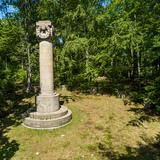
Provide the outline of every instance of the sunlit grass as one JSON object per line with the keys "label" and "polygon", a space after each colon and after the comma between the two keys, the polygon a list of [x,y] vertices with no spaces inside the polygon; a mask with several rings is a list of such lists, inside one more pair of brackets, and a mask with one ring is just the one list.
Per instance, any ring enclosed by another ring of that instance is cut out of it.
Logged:
{"label": "sunlit grass", "polygon": [[[99,144],[104,144],[107,149],[126,154],[125,146],[138,147],[140,142],[145,143],[141,136],[148,138],[155,137],[160,131],[160,124],[158,120],[154,121],[144,121],[141,126],[133,126],[129,124],[130,121],[138,118],[140,115],[128,110],[132,108],[137,108],[133,105],[124,105],[122,100],[116,98],[112,96],[102,95],[97,96],[95,95],[91,95],[77,94],[73,92],[58,90],[58,92],[63,96],[72,96],[72,99],[69,99],[68,104],[66,101],[65,104],[73,113],[73,118],[70,124],[66,125],[65,127],[54,130],[34,130],[26,128],[21,125],[11,127],[6,134],[10,141],[15,140],[19,144],[19,148],[11,159],[20,160],[76,160],[99,160],[104,159],[99,148]],[[33,96],[31,100],[33,103]],[[143,106],[137,106],[140,108]],[[107,159],[109,157],[104,157]]]}

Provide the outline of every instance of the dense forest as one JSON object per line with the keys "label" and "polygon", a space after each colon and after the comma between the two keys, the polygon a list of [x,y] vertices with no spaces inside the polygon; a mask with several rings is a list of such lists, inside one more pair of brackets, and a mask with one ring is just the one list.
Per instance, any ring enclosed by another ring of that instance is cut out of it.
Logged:
{"label": "dense forest", "polygon": [[[37,86],[39,86],[39,60],[38,41],[36,37],[35,26],[36,22],[40,20],[51,20],[54,26],[54,36],[53,40],[54,46],[54,56],[55,84],[58,89],[62,85],[66,85],[69,90],[77,90],[88,93],[104,93],[115,94],[121,97],[127,97],[132,101],[145,104],[145,106],[151,108],[157,112],[160,112],[160,21],[160,4],[159,0],[144,0],[146,1],[132,0],[71,0],[2,0],[0,4],[0,10],[5,16],[0,21],[0,115],[7,113],[12,109],[18,91],[25,93],[34,93]],[[11,14],[8,8],[11,6],[16,9]]]}

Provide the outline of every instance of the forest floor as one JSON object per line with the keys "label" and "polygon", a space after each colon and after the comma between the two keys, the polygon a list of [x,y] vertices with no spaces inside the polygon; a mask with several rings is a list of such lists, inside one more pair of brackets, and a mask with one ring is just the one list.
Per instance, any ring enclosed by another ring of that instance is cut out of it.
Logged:
{"label": "forest floor", "polygon": [[72,110],[73,116],[72,122],[66,126],[62,128],[54,130],[33,130],[23,127],[22,122],[22,108],[27,108],[28,103],[34,103],[34,97],[27,99],[22,99],[17,106],[17,112],[14,113],[5,118],[0,120],[1,123],[0,160],[6,160],[10,159],[17,160],[160,160],[160,118],[149,112],[147,114],[141,105],[125,105],[121,99],[108,95],[89,95],[78,93],[63,91],[62,96],[72,96],[68,103],[65,101],[65,105]]}

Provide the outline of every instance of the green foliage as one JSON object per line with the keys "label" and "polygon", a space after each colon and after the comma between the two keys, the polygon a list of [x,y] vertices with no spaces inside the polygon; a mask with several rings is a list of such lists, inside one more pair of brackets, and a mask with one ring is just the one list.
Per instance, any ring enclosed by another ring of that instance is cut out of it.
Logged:
{"label": "green foliage", "polygon": [[146,86],[145,89],[147,93],[147,99],[150,104],[155,106],[157,111],[160,112],[160,92],[159,94],[160,86],[160,77],[158,77],[153,81],[155,82],[150,83],[152,84]]}
{"label": "green foliage", "polygon": [[15,83],[18,77],[16,76],[18,72],[17,71],[19,68],[19,58],[17,50],[18,50],[18,46],[21,40],[22,30],[22,28],[13,22],[15,21],[11,19],[12,20],[0,20],[0,65],[0,101],[0,115],[1,117],[3,112],[8,112],[13,105],[14,95],[15,89]]}
{"label": "green foliage", "polygon": [[[53,1],[49,0],[35,1],[26,0],[16,1],[13,4],[7,1],[4,4],[12,5],[18,9],[18,12],[7,18],[0,21],[0,59],[1,91],[1,96],[11,83],[14,87],[16,82],[23,83],[22,87],[27,86],[27,90],[32,88],[32,86],[39,84],[38,43],[35,34],[35,21],[47,19],[52,21],[55,27],[53,41],[55,45],[54,56],[55,66],[55,82],[57,87],[63,84],[67,85],[71,89],[79,89],[83,91],[88,91],[95,90],[102,93],[106,91],[113,92],[116,90],[119,92],[124,92],[131,97],[131,99],[137,102],[143,102],[145,98],[159,110],[160,103],[158,91],[159,89],[160,57],[159,48],[160,50],[160,18],[159,20],[160,5],[158,0],[139,1],[137,0],[122,0],[107,1],[107,6],[102,6],[102,1],[98,0],[66,0],[57,0]],[[102,81],[96,81],[102,77],[106,79]]]}

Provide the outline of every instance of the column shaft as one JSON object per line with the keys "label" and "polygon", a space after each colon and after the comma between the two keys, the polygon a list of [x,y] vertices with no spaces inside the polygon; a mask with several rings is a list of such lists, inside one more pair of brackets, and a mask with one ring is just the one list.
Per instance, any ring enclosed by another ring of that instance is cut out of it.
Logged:
{"label": "column shaft", "polygon": [[53,78],[53,48],[52,43],[48,40],[45,40],[41,41],[39,45],[40,45],[39,49],[40,55],[40,59],[39,57],[40,63],[40,82],[41,94],[44,95],[53,95],[54,91]]}

